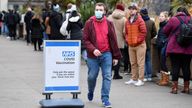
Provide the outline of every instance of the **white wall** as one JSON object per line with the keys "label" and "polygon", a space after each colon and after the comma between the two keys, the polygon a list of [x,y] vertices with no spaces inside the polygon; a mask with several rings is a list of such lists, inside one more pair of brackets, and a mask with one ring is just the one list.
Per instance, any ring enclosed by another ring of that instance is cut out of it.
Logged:
{"label": "white wall", "polygon": [[0,0],[0,11],[5,10],[7,11],[8,1],[9,0]]}

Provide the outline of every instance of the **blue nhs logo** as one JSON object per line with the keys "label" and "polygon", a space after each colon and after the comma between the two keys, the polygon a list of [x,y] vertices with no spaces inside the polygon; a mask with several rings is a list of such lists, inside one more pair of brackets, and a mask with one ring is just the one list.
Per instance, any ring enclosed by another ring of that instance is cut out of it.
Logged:
{"label": "blue nhs logo", "polygon": [[75,51],[62,51],[62,56],[65,57],[75,57]]}

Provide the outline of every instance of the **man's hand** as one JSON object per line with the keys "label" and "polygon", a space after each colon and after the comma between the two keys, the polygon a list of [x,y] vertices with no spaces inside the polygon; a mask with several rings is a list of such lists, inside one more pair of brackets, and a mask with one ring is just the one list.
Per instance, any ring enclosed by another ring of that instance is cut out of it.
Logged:
{"label": "man's hand", "polygon": [[97,49],[96,48],[93,52],[93,54],[97,57],[102,55],[102,53]]}
{"label": "man's hand", "polygon": [[118,64],[118,60],[117,59],[113,59],[113,66],[116,66]]}

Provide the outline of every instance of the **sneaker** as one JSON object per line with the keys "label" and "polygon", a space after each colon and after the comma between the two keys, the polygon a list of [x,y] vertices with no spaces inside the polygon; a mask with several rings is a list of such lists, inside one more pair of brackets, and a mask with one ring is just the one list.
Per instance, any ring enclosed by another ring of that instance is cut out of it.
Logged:
{"label": "sneaker", "polygon": [[144,82],[140,80],[138,80],[138,82],[133,85],[137,86],[141,86],[144,85]]}
{"label": "sneaker", "polygon": [[131,79],[128,81],[124,83],[128,85],[132,84],[136,84],[138,82],[133,80],[133,79]]}
{"label": "sneaker", "polygon": [[152,81],[152,78],[149,78],[146,80],[151,81]]}
{"label": "sneaker", "polygon": [[103,104],[105,108],[112,108],[111,103],[108,101],[104,101]]}
{"label": "sneaker", "polygon": [[91,101],[93,100],[93,93],[91,93],[89,92],[87,96],[88,96],[88,100]]}
{"label": "sneaker", "polygon": [[145,77],[143,81],[145,82],[148,81],[147,77],[146,79]]}

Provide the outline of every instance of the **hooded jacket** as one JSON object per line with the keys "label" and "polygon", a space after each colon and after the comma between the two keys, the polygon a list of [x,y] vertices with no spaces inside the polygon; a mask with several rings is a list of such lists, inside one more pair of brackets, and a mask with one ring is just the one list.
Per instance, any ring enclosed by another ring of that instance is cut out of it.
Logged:
{"label": "hooded jacket", "polygon": [[112,22],[113,22],[117,38],[118,49],[119,48],[124,48],[125,42],[125,24],[126,20],[124,11],[118,10],[120,9],[115,9],[112,14],[112,15],[109,16],[108,19],[109,20]]}
{"label": "hooded jacket", "polygon": [[73,16],[69,17],[68,25],[67,26],[67,30],[70,34],[70,39],[73,40],[82,40],[82,31],[83,25],[81,19],[79,15],[73,15],[75,16],[71,15]]}

